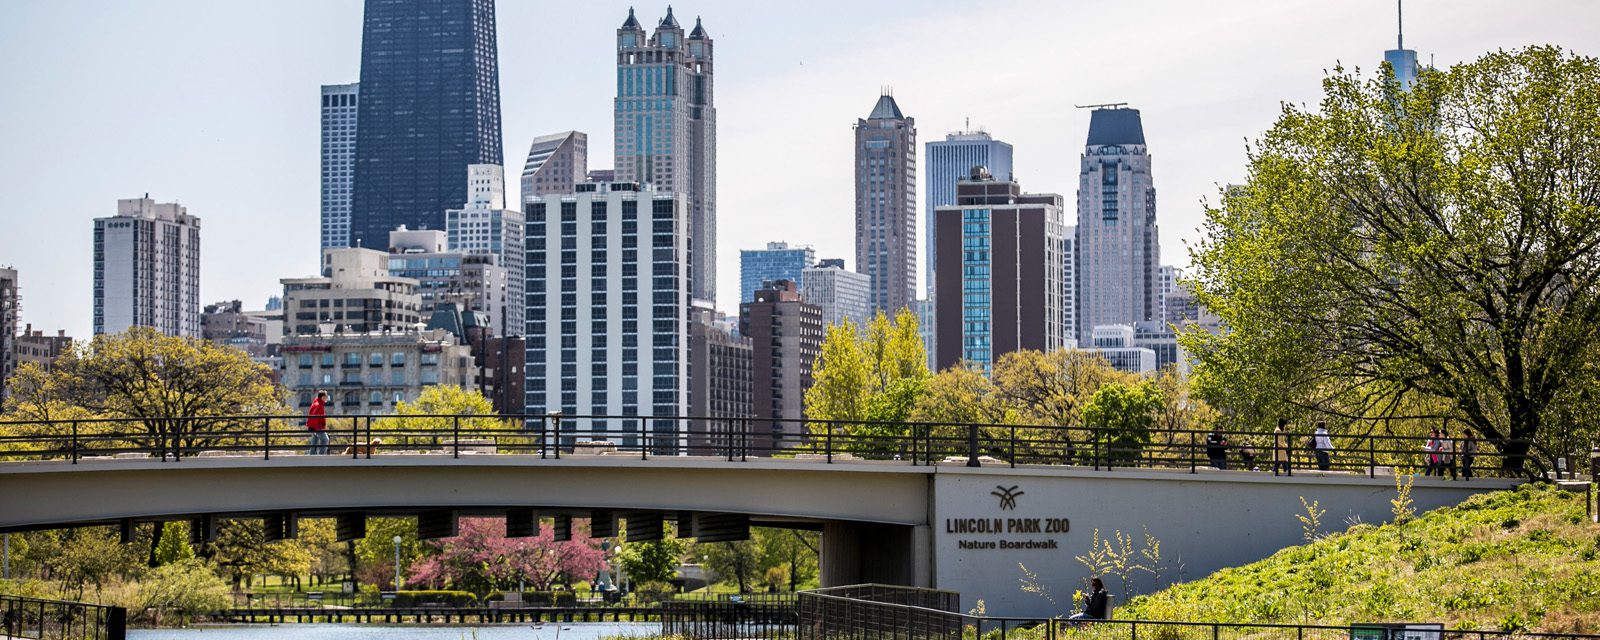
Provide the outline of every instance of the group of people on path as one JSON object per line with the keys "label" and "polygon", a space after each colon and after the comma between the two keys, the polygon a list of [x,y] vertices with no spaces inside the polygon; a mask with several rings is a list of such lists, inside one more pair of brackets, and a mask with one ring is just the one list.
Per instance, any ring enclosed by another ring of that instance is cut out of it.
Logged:
{"label": "group of people on path", "polygon": [[[1290,459],[1292,443],[1288,432],[1286,419],[1280,419],[1273,432],[1270,453],[1271,469],[1275,475],[1291,473]],[[1333,449],[1331,437],[1324,422],[1318,421],[1309,443],[1319,470],[1326,471],[1331,469]],[[1223,470],[1228,469],[1228,452],[1230,445],[1226,435],[1220,431],[1220,425],[1214,425],[1211,431],[1206,437],[1206,454],[1211,466]],[[1245,468],[1253,468],[1257,455],[1256,449],[1248,445],[1238,446]]]}
{"label": "group of people on path", "polygon": [[[1452,480],[1458,479],[1458,462],[1461,479],[1471,480],[1474,461],[1479,449],[1479,442],[1471,428],[1464,429],[1461,439],[1452,438],[1447,428],[1433,428],[1424,445],[1425,475],[1443,478],[1447,471]],[[1290,458],[1294,444],[1287,429],[1288,421],[1280,418],[1272,434],[1270,450],[1270,467],[1275,475],[1291,473]],[[1324,422],[1318,421],[1308,444],[1314,455],[1318,471],[1326,471],[1332,468],[1333,442]],[[1218,425],[1214,425],[1205,442],[1206,454],[1211,467],[1223,470],[1228,469],[1228,455],[1231,444]],[[1253,447],[1245,444],[1237,447],[1246,468],[1253,468],[1258,455]]]}
{"label": "group of people on path", "polygon": [[1435,476],[1443,478],[1447,470],[1452,480],[1456,480],[1458,476],[1458,460],[1462,479],[1471,480],[1474,460],[1478,452],[1478,441],[1471,428],[1465,429],[1462,438],[1458,441],[1450,436],[1446,428],[1431,429],[1430,435],[1424,446],[1425,476]]}

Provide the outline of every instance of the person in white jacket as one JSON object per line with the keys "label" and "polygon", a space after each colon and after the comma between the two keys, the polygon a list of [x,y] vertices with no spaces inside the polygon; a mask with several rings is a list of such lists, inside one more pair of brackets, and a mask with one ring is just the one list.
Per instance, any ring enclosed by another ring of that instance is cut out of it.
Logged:
{"label": "person in white jacket", "polygon": [[1326,471],[1331,468],[1331,457],[1333,449],[1330,435],[1324,422],[1318,420],[1313,436],[1313,448],[1319,470]]}

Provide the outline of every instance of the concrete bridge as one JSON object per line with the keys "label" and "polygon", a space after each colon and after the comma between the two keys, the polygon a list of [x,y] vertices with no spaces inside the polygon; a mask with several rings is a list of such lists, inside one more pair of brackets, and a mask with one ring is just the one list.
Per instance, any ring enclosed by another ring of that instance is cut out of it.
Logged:
{"label": "concrete bridge", "polygon": [[[0,463],[0,530],[216,517],[341,517],[345,524],[372,515],[419,514],[452,527],[456,515],[588,516],[650,522],[699,514],[683,522],[755,524],[822,530],[822,582],[827,585],[873,582],[937,587],[962,592],[965,609],[981,598],[996,615],[1056,615],[1046,600],[1020,591],[1021,565],[1037,573],[1059,598],[1079,587],[1087,571],[1074,557],[1088,552],[1096,529],[1104,539],[1119,531],[1142,541],[1145,531],[1159,539],[1169,578],[1193,579],[1224,567],[1248,563],[1301,541],[1300,498],[1319,502],[1327,530],[1342,529],[1351,517],[1374,524],[1388,520],[1395,479],[1381,474],[1302,471],[1281,478],[1264,472],[1167,469],[942,464],[810,458],[753,458],[747,461],[695,456],[639,457],[567,454],[558,460],[526,455],[383,454],[366,458],[297,455],[190,457],[179,463],[152,458]],[[1412,496],[1419,511],[1454,504],[1476,493],[1513,487],[1518,481],[1417,478]]]}

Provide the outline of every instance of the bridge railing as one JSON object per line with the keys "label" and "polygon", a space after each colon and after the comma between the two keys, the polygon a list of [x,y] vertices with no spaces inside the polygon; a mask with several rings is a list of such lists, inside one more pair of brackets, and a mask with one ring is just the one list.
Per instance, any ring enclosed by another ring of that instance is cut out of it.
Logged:
{"label": "bridge railing", "polygon": [[16,639],[47,640],[122,640],[126,638],[126,609],[116,607],[77,602],[39,599],[6,595],[0,595],[0,637]]}
{"label": "bridge railing", "polygon": [[[170,462],[199,457],[256,456],[263,458],[324,453],[358,459],[395,454],[466,456],[491,454],[537,456],[545,459],[584,455],[653,457],[686,455],[742,461],[754,458],[807,460],[828,463],[849,460],[897,461],[915,465],[1070,465],[1102,470],[1153,468],[1199,470],[1212,467],[1290,474],[1312,470],[1372,476],[1428,469],[1430,438],[1376,434],[1331,435],[1332,450],[1314,451],[1312,433],[1269,433],[1167,429],[1138,430],[1088,426],[802,420],[746,418],[528,414],[524,415],[336,415],[326,417],[327,451],[313,450],[303,416],[264,415],[170,418],[116,418],[38,421],[0,421],[0,460],[88,460],[112,458],[155,458]],[[1450,438],[1449,463],[1437,465],[1438,474],[1462,477],[1551,475],[1550,457],[1536,442],[1476,439],[1469,457],[1466,439]]]}
{"label": "bridge railing", "polygon": [[[944,604],[929,606],[886,598],[872,599],[824,589],[799,593],[795,636],[799,640],[834,640],[840,638],[891,638],[911,640],[961,640],[969,638],[1048,640],[1138,640],[1142,637],[1169,640],[1594,640],[1600,636],[1579,634],[1555,634],[1496,631],[1445,630],[1442,625],[1415,625],[1381,624],[1344,626],[1301,624],[1179,622],[1140,620],[1075,620],[1056,618],[992,616],[959,612],[958,607]],[[916,591],[902,587],[879,587],[879,591],[896,590]]]}

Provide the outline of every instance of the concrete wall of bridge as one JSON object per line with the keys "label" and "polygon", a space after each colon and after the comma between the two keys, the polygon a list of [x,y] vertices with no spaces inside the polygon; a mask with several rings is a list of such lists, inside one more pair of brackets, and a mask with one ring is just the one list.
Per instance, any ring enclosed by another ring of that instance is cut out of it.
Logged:
{"label": "concrete wall of bridge", "polygon": [[[1343,529],[1349,521],[1386,522],[1395,490],[1393,477],[1299,471],[1291,478],[1261,473],[1172,470],[1097,471],[1078,467],[912,466],[906,463],[764,459],[740,462],[704,458],[573,456],[558,460],[516,456],[383,455],[368,459],[291,456],[271,459],[197,458],[176,462],[117,460],[0,464],[0,531],[135,519],[176,519],[200,514],[241,515],[293,512],[309,515],[346,512],[401,513],[443,508],[486,513],[528,506],[551,511],[694,511],[750,514],[754,519],[819,526],[824,531],[822,574],[825,585],[875,581],[959,590],[968,609],[982,598],[989,613],[1000,615],[1065,615],[1044,598],[1021,591],[1024,565],[1064,605],[1089,574],[1076,557],[1088,553],[1096,530],[1102,539],[1122,533],[1142,544],[1146,531],[1161,541],[1165,581],[1196,578],[1221,568],[1254,561],[1302,541],[1300,497],[1318,502],[1325,531]],[[1515,486],[1509,481],[1452,482],[1418,478],[1411,495],[1419,511],[1457,503],[1476,493]],[[1131,589],[1108,580],[1120,599],[1158,586],[1146,575]]]}

